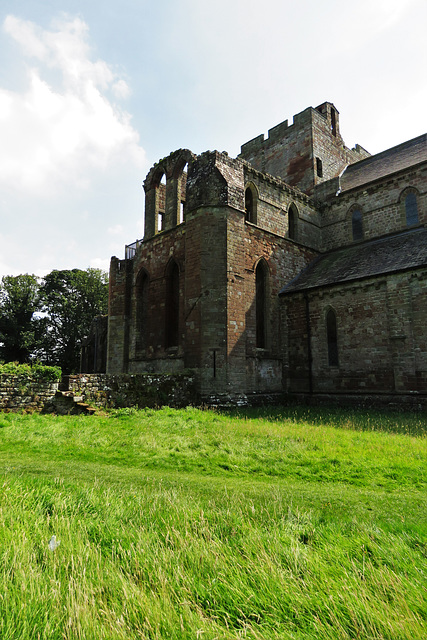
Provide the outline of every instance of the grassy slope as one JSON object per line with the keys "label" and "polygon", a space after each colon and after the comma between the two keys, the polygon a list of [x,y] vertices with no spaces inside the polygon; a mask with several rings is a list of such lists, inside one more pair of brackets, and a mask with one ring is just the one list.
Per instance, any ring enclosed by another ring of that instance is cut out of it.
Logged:
{"label": "grassy slope", "polygon": [[[423,639],[427,638],[427,495],[425,417],[289,409],[279,412],[224,415],[192,409],[177,411],[165,408],[159,411],[125,412],[103,418],[0,415],[0,618],[1,640],[39,638],[263,638]],[[53,553],[47,546],[52,534],[62,541]]]}

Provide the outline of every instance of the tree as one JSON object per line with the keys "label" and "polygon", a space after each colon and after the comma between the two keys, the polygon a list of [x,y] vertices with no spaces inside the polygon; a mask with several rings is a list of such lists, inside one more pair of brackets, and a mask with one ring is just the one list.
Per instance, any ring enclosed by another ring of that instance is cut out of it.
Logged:
{"label": "tree", "polygon": [[37,276],[25,274],[23,275],[2,277],[0,284],[0,358],[6,362],[15,361],[22,363],[27,362],[32,354],[36,351],[41,337],[44,331],[45,320],[35,315],[39,308],[39,292],[40,286]]}
{"label": "tree", "polygon": [[60,366],[65,373],[71,373],[79,370],[80,358],[80,342],[88,334],[91,323],[95,316],[107,313],[108,297],[108,275],[100,269],[89,268],[85,270],[76,269],[70,270],[54,270],[46,276],[40,289],[40,296],[42,304],[42,310],[47,314],[47,329],[44,339],[43,352],[40,358],[48,364]]}

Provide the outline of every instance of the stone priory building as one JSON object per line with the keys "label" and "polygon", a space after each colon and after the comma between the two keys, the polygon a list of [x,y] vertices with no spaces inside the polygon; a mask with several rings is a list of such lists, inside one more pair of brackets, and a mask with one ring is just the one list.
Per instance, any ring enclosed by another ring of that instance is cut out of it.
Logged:
{"label": "stone priory building", "polygon": [[285,121],[243,145],[237,158],[213,150],[197,155],[183,148],[156,163],[145,178],[145,238],[126,247],[125,259],[111,259],[107,360],[107,373],[172,372],[190,369],[196,373],[199,399],[208,402],[226,398],[236,402],[283,394],[337,397],[371,396],[402,399],[427,397],[427,138],[426,134],[373,156],[359,145],[349,150],[340,135],[338,110],[328,102],[295,115],[291,124]]}

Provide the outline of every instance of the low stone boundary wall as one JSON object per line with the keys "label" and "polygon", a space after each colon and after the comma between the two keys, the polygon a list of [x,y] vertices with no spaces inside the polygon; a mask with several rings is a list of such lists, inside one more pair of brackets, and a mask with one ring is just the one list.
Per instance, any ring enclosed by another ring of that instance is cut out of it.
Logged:
{"label": "low stone boundary wall", "polygon": [[171,374],[154,374],[150,373],[132,374],[80,374],[64,376],[60,389],[68,390],[83,398],[85,402],[95,406],[108,408],[113,407],[119,408],[130,407],[153,407],[165,405],[176,407],[188,406],[197,402],[196,394],[195,373],[182,372]]}
{"label": "low stone boundary wall", "polygon": [[6,375],[2,374],[0,377],[0,411],[18,411],[22,410],[35,411],[40,411],[44,408],[45,404],[51,401],[58,389],[58,383],[49,381],[38,381],[31,377],[24,375]]}

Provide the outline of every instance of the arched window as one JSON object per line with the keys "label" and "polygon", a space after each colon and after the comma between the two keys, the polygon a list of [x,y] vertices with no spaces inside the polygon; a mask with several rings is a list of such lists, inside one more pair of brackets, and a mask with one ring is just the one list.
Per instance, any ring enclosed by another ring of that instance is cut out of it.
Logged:
{"label": "arched window", "polygon": [[179,342],[179,269],[177,263],[172,260],[168,268],[166,278],[166,297],[165,304],[166,316],[165,339],[165,346],[166,348],[178,346]]}
{"label": "arched window", "polygon": [[258,264],[255,271],[256,297],[255,295],[256,317],[256,347],[266,349],[267,309],[267,266],[262,259]]}
{"label": "arched window", "polygon": [[404,201],[405,205],[406,222],[407,226],[417,225],[419,221],[418,212],[418,207],[416,194],[414,191],[410,191],[406,196]]}
{"label": "arched window", "polygon": [[245,220],[254,224],[258,223],[257,222],[257,195],[255,189],[249,186],[245,190]]}
{"label": "arched window", "polygon": [[335,313],[333,309],[329,309],[326,316],[327,343],[328,349],[328,362],[329,366],[338,366],[338,354],[337,331],[337,324],[336,317]]}
{"label": "arched window", "polygon": [[359,209],[355,209],[352,214],[352,233],[353,241],[363,240],[364,236],[363,226],[362,215],[361,211]]}
{"label": "arched window", "polygon": [[288,237],[293,240],[297,240],[297,225],[298,213],[296,208],[293,204],[289,207],[288,216]]}
{"label": "arched window", "polygon": [[179,194],[179,209],[178,224],[182,224],[185,220],[186,200],[186,189],[188,169],[188,163],[186,163],[180,175],[179,184],[179,188],[178,186],[179,191],[178,196]]}
{"label": "arched window", "polygon": [[148,317],[149,295],[149,276],[145,270],[141,270],[138,276],[136,286],[136,343],[138,351],[147,348],[148,336]]}
{"label": "arched window", "polygon": [[155,234],[165,229],[166,193],[166,174],[164,170],[158,175],[156,187],[156,217]]}

